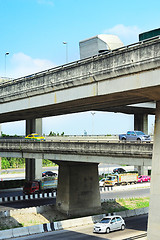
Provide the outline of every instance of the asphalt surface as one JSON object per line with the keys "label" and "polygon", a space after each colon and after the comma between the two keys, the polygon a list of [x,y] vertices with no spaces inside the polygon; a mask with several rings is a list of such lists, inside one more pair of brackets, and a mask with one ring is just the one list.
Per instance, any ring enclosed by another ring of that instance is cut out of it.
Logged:
{"label": "asphalt surface", "polygon": [[[0,211],[3,211],[11,209],[17,209],[30,207],[41,206],[49,204],[55,204],[56,200],[56,198],[42,198],[40,199],[33,199],[20,201],[6,202],[0,203]],[[101,199],[107,199],[122,198],[141,197],[149,197],[150,188],[131,189],[128,189],[126,185],[126,191],[124,186],[122,190],[120,190],[103,192],[101,192]],[[23,193],[21,189],[14,191],[1,191],[0,193],[0,197],[9,196],[19,196],[23,195]],[[144,186],[146,185],[142,183],[140,186]]]}
{"label": "asphalt surface", "polygon": [[[147,229],[147,227],[148,215],[140,215],[142,216],[138,216],[125,219],[126,225],[126,229],[123,231],[118,231],[112,232],[108,234],[101,234],[93,233],[93,224],[92,224],[85,226],[71,228],[67,230],[56,231],[52,232],[46,232],[41,234],[37,234],[24,237],[16,238],[13,239],[20,240],[30,240],[28,239],[45,240],[43,239],[52,240],[54,239],[59,240],[91,240],[89,239],[96,240],[104,240],[102,239],[111,240],[126,240],[130,237],[141,235],[146,233]],[[142,238],[137,238],[140,239],[147,239],[144,237]]]}

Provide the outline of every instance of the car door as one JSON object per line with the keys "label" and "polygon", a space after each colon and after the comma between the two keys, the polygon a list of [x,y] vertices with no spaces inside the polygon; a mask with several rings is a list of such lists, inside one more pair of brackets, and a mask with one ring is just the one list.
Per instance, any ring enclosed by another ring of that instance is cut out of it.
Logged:
{"label": "car door", "polygon": [[120,217],[116,217],[117,225],[117,229],[121,229],[122,223],[122,219]]}
{"label": "car door", "polygon": [[116,218],[115,217],[113,218],[112,219],[110,223],[112,232],[113,231],[115,230],[118,229]]}

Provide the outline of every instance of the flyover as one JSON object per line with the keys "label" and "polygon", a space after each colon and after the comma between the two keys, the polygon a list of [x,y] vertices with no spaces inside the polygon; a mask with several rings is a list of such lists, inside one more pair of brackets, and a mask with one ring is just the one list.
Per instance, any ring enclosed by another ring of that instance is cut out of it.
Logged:
{"label": "flyover", "polygon": [[63,161],[65,162],[92,163],[100,163],[125,165],[144,166],[151,166],[152,162],[152,156],[153,144],[149,143],[145,144],[145,143],[140,144],[136,143],[123,143],[115,142],[117,143],[107,142],[92,141],[82,142],[77,141],[67,142],[64,140],[59,141],[50,141],[40,142],[21,140],[6,140],[0,139],[0,156],[5,157],[11,157],[43,159],[48,159],[53,161],[58,164]]}
{"label": "flyover", "polygon": [[[157,222],[160,222],[160,212],[157,207],[160,201],[160,190],[159,186],[160,178],[160,150],[159,146],[160,136],[159,134],[160,130],[160,39],[158,37],[141,42],[115,50],[109,53],[99,55],[72,63],[19,79],[16,79],[7,83],[0,84],[0,123],[19,120],[25,120],[30,121],[31,126],[34,119],[44,117],[73,113],[91,110],[104,111],[115,107],[128,106],[126,105],[148,102],[156,102],[156,122],[153,151],[152,166],[151,198],[150,203],[148,231],[148,239],[159,239],[159,234]],[[63,211],[70,213],[74,213],[84,210],[84,206],[88,210],[98,209],[100,206],[100,199],[98,187],[98,171],[96,163],[85,163],[69,164],[65,162],[60,163],[59,182],[59,189],[57,195],[59,205],[57,207]],[[32,169],[32,161],[29,168]],[[64,187],[64,178],[66,184]]]}
{"label": "flyover", "polygon": [[159,100],[160,96],[159,95],[160,84],[158,76],[159,76],[160,56],[160,39],[158,37],[150,41],[141,42],[115,50],[106,54],[102,54],[54,68],[49,70],[18,79],[6,82],[0,84],[0,123],[20,120],[24,120],[59,115],[79,112],[91,110],[104,111],[110,110],[114,111],[114,107],[116,108],[132,104],[141,103]]}

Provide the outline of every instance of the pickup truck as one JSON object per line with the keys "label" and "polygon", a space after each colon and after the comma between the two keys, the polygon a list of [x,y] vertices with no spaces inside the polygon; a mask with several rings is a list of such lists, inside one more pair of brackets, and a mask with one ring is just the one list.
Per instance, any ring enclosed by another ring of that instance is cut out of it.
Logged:
{"label": "pickup truck", "polygon": [[146,135],[141,131],[128,131],[127,134],[120,134],[119,136],[119,140],[124,142],[127,141],[136,141],[140,143],[141,142],[150,142],[151,140],[151,139],[150,135]]}

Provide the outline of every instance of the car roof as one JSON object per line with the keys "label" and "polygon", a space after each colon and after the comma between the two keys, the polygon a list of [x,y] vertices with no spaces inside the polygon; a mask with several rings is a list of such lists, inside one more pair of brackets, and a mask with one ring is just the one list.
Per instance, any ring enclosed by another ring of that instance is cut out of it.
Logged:
{"label": "car roof", "polygon": [[118,217],[123,218],[119,215],[114,215],[110,216],[107,216],[102,219],[109,218]]}

